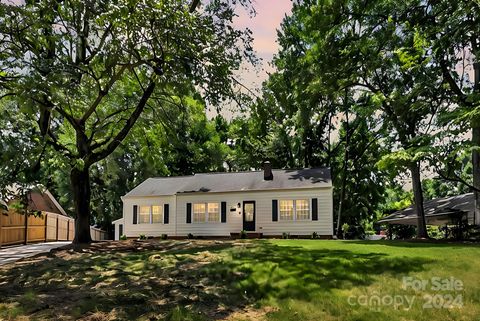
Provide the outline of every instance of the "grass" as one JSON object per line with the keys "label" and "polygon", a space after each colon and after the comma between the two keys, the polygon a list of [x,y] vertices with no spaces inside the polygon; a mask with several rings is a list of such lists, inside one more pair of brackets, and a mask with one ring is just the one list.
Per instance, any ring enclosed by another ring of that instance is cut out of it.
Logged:
{"label": "grass", "polygon": [[[153,320],[189,320],[194,321],[217,320],[264,320],[275,321],[296,320],[386,320],[390,321],[421,320],[480,320],[480,278],[477,273],[480,262],[480,247],[474,245],[397,242],[381,241],[377,242],[298,240],[245,241],[235,242],[191,241],[131,242],[119,249],[113,246],[96,245],[83,251],[63,250],[0,269],[0,319],[16,319]],[[425,288],[404,287],[404,277],[410,277],[410,281],[426,281]],[[446,289],[452,282],[461,282],[463,289]],[[442,281],[443,290],[434,289],[433,280]],[[432,299],[432,308],[428,307],[429,295]]]}

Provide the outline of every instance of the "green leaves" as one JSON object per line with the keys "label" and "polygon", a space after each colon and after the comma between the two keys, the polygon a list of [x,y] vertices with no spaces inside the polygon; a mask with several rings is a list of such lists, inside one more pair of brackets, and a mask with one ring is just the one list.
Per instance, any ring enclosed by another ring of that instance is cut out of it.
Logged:
{"label": "green leaves", "polygon": [[[56,2],[41,0],[19,5],[0,4],[0,98],[5,94],[11,97],[16,113],[5,114],[5,119],[0,120],[0,142],[2,149],[0,169],[0,186],[18,180],[37,179],[51,184],[50,176],[56,177],[56,185],[62,192],[62,200],[72,199],[67,195],[69,170],[91,171],[96,180],[113,182],[115,173],[124,178],[116,183],[133,188],[129,179],[135,180],[154,174],[182,174],[221,168],[222,164],[219,160],[224,154],[221,139],[215,134],[213,125],[206,120],[204,113],[205,103],[217,108],[224,100],[237,98],[233,86],[233,73],[244,59],[255,63],[255,58],[251,48],[251,31],[236,29],[232,23],[236,1],[214,1],[191,13],[189,9],[190,1],[182,0],[160,1],[66,1]],[[119,197],[124,190],[120,188],[108,196],[109,210],[118,209]],[[119,148],[128,153],[128,159],[114,152]],[[123,166],[134,171],[131,175],[118,169]],[[136,141],[129,140],[128,135],[133,129]],[[102,161],[114,153],[116,160]],[[249,7],[249,0],[240,0],[240,4]],[[84,205],[89,199],[75,200]],[[13,156],[15,151],[24,155]],[[95,201],[102,198],[95,195]]]}

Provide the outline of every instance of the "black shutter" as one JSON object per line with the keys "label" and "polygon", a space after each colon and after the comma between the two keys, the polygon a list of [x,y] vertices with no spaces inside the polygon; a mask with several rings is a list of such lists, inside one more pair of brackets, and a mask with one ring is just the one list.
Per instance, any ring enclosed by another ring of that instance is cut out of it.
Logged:
{"label": "black shutter", "polygon": [[192,209],[192,205],[191,203],[187,203],[186,206],[187,206],[186,211],[187,211],[186,216],[186,223],[191,223],[191,217]]}
{"label": "black shutter", "polygon": [[318,219],[318,203],[317,198],[313,198],[312,201],[312,220],[317,221]]}
{"label": "black shutter", "polygon": [[278,201],[276,200],[272,200],[272,221],[278,221]]}
{"label": "black shutter", "polygon": [[224,223],[226,222],[226,216],[227,210],[226,208],[227,206],[226,202],[221,202],[221,222]]}
{"label": "black shutter", "polygon": [[137,224],[137,211],[138,207],[137,205],[133,205],[133,224]]}
{"label": "black shutter", "polygon": [[169,204],[164,204],[164,224],[169,224]]}
{"label": "black shutter", "polygon": [[123,224],[119,224],[119,239],[123,234]]}

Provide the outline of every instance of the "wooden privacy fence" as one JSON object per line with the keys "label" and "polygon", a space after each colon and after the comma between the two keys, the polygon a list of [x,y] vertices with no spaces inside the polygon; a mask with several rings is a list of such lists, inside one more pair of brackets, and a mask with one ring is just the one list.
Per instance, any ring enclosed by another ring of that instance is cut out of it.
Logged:
{"label": "wooden privacy fence", "polygon": [[92,240],[97,241],[103,240],[107,240],[108,239],[106,231],[94,227],[90,227],[91,236]]}
{"label": "wooden privacy fence", "polygon": [[[54,241],[73,241],[75,234],[74,219],[60,214],[45,212],[38,216],[20,214],[12,210],[7,213],[0,214],[0,246],[5,245],[10,245],[26,243]],[[107,239],[107,235],[105,231],[91,227],[91,235],[93,240],[103,240]]]}

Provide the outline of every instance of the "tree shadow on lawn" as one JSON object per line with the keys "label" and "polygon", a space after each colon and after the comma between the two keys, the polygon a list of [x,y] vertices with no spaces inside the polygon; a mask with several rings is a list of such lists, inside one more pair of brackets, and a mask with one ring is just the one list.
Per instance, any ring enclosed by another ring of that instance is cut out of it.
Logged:
{"label": "tree shadow on lawn", "polygon": [[424,240],[417,240],[414,239],[410,240],[378,240],[374,241],[366,240],[348,240],[343,242],[348,243],[366,245],[382,245],[395,247],[412,248],[444,248],[459,247],[463,246],[467,247],[480,247],[480,243],[478,242],[461,241],[445,240],[436,240],[432,239]]}
{"label": "tree shadow on lawn", "polygon": [[423,270],[425,264],[433,262],[422,258],[392,258],[384,254],[358,254],[347,250],[309,249],[290,246],[279,246],[268,242],[258,241],[254,243],[228,243],[205,246],[173,247],[168,250],[120,251],[87,254],[67,260],[56,256],[46,261],[0,271],[0,302],[14,304],[13,315],[0,309],[0,317],[11,318],[22,315],[28,315],[35,318],[57,318],[75,319],[83,317],[100,320],[109,318],[131,320],[140,317],[151,320],[220,320],[264,298],[284,299],[293,298],[309,301],[320,293],[327,293],[333,289],[368,286],[374,282],[376,277],[385,274],[398,276]]}
{"label": "tree shadow on lawn", "polygon": [[354,287],[363,287],[371,285],[378,276],[387,274],[397,278],[412,272],[418,272],[424,270],[424,265],[434,261],[418,257],[390,257],[386,254],[378,253],[361,254],[346,250],[310,249],[294,246],[279,246],[265,242],[256,248],[231,251],[232,260],[216,262],[205,267],[204,272],[210,275],[221,275],[224,281],[229,273],[237,273],[240,277],[227,288],[230,292],[234,289],[240,292],[247,293],[250,299],[257,300],[265,298],[285,299],[294,298],[309,301],[315,298],[321,292],[328,292],[334,289],[346,289]]}

